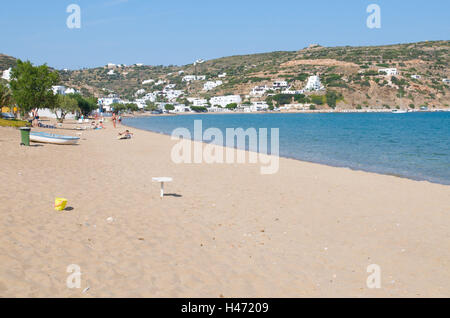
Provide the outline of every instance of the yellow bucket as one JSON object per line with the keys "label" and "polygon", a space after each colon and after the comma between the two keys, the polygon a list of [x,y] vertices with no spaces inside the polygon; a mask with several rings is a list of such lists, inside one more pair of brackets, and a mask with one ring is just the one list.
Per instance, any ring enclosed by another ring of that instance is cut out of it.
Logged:
{"label": "yellow bucket", "polygon": [[56,198],[55,201],[55,210],[58,211],[63,211],[66,207],[68,200],[63,198]]}

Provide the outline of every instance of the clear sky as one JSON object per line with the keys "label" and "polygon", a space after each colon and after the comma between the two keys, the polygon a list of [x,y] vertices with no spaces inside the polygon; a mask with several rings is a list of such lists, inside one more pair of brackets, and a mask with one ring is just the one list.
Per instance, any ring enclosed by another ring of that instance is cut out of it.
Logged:
{"label": "clear sky", "polygon": [[[281,1],[271,0],[107,0],[1,0],[0,13],[0,52],[23,59],[28,59],[37,64],[46,63],[53,67],[74,69],[84,67],[102,66],[109,62],[126,64],[143,63],[150,65],[188,64],[199,58],[209,59],[232,55],[301,49],[311,43],[318,43],[325,46],[356,45],[376,45],[402,43],[430,40],[449,40],[450,28],[450,0],[285,0]],[[381,29],[369,29],[366,25],[367,16],[366,7],[373,2],[381,7]],[[65,10],[69,4],[78,4],[81,9],[81,29],[69,29],[65,23],[69,15]]]}

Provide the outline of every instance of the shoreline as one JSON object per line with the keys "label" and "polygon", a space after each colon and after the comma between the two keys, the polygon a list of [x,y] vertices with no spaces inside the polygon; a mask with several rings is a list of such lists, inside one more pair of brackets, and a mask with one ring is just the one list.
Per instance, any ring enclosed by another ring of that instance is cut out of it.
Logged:
{"label": "shoreline", "polygon": [[[422,182],[431,184],[435,184],[445,186],[450,186],[450,183],[447,184],[445,183],[436,182],[425,179],[415,178],[393,173],[386,173],[376,172],[368,170],[354,168],[342,165],[342,166],[324,163],[312,161],[304,160],[292,157],[285,156],[279,155],[279,158],[296,161],[304,163],[308,163],[326,166],[327,167],[346,169],[350,171],[354,171],[374,174],[384,176],[389,176],[412,181],[418,182]],[[132,126],[126,125],[124,122],[123,126],[132,129],[145,132],[152,133],[164,136],[171,138],[171,135],[166,133],[138,128]],[[144,117],[148,117],[146,116],[138,117],[129,117],[126,119],[135,119]],[[209,143],[203,141],[199,141],[204,145],[208,145]],[[200,142],[195,140],[191,138],[191,142]],[[224,148],[228,148],[227,146],[223,145],[218,145]],[[157,117],[162,115],[156,115],[154,116],[148,116],[151,117]],[[235,145],[234,150],[242,150],[237,148]],[[243,150],[247,153],[249,153],[249,150]],[[259,152],[256,153],[259,154]]]}
{"label": "shoreline", "polygon": [[[186,112],[182,113],[160,114],[148,114],[144,113],[140,114],[135,114],[125,118],[153,117],[159,117],[182,116],[203,115],[207,116],[212,115],[240,115],[244,114],[253,115],[276,114],[370,114],[395,114],[390,110],[384,110],[384,109],[368,111],[369,110],[360,110],[351,109],[347,110],[343,110],[339,111],[331,110],[318,110],[296,111],[271,111],[261,112],[263,111],[255,112],[208,112],[204,113]],[[434,110],[430,110],[426,111],[416,110],[409,111],[404,114],[423,113],[435,113],[450,112],[450,109],[438,109]]]}

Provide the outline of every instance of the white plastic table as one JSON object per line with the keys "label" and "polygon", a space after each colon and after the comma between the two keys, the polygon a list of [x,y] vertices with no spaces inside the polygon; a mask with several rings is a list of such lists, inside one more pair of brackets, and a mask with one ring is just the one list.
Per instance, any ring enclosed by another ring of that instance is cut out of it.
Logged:
{"label": "white plastic table", "polygon": [[164,183],[171,182],[173,181],[173,178],[167,177],[156,177],[152,179],[154,183],[155,182],[159,182],[161,185],[161,200],[164,196]]}

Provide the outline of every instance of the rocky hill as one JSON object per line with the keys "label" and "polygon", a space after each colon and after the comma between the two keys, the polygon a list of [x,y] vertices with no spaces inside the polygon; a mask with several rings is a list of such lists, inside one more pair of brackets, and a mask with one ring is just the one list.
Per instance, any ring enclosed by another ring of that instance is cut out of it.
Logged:
{"label": "rocky hill", "polygon": [[[60,71],[62,84],[79,89],[85,94],[100,96],[115,93],[126,99],[133,99],[136,91],[144,89],[146,93],[162,89],[161,85],[157,86],[153,83],[143,85],[144,80],[163,80],[177,85],[177,89],[184,89],[191,97],[210,97],[215,95],[232,94],[248,95],[253,87],[259,85],[270,85],[276,80],[287,80],[293,89],[302,89],[310,75],[319,75],[327,91],[333,91],[343,96],[338,103],[339,108],[357,109],[372,108],[411,108],[426,105],[430,107],[450,107],[450,88],[442,79],[449,77],[450,41],[435,41],[384,46],[358,47],[323,47],[316,45],[297,51],[235,56],[210,60],[196,66],[192,64],[183,66],[125,66],[117,67],[109,66],[73,71]],[[206,75],[208,80],[219,80],[219,74],[227,73],[226,78],[220,78],[224,84],[208,92],[203,91],[204,80],[188,84],[182,81],[183,76],[196,73],[200,75]],[[378,74],[379,68],[397,68],[400,74],[393,77]],[[0,55],[0,69],[11,61],[4,56]],[[328,108],[326,104],[318,107]]]}
{"label": "rocky hill", "polygon": [[0,54],[0,73],[3,71],[15,66],[16,64],[16,59],[10,56],[2,54]]}

